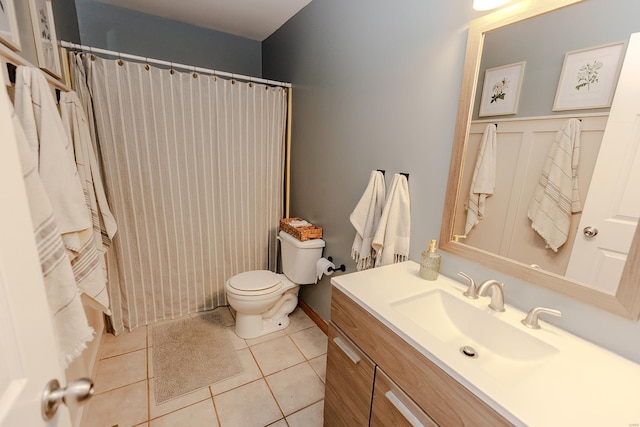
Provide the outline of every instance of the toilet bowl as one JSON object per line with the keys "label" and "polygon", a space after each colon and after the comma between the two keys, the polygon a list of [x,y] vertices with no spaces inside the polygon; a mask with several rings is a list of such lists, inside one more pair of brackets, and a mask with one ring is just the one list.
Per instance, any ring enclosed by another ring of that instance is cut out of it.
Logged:
{"label": "toilet bowl", "polygon": [[298,293],[300,286],[315,283],[316,263],[321,257],[325,242],[321,239],[316,239],[303,242],[299,241],[293,236],[281,231],[278,237],[280,244],[283,274],[279,274],[266,270],[254,270],[240,273],[228,279],[225,284],[225,289],[228,303],[236,312],[236,322],[235,331],[238,336],[245,339],[253,338],[286,328],[289,324],[289,315],[296,307],[298,303]]}

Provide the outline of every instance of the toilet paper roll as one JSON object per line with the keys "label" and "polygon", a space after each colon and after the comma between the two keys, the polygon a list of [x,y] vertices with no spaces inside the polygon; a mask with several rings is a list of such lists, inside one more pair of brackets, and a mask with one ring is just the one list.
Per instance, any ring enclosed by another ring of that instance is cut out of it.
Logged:
{"label": "toilet paper roll", "polygon": [[335,264],[327,259],[325,258],[320,258],[316,264],[316,284],[321,279],[323,275],[329,275],[333,274],[333,269],[335,269]]}

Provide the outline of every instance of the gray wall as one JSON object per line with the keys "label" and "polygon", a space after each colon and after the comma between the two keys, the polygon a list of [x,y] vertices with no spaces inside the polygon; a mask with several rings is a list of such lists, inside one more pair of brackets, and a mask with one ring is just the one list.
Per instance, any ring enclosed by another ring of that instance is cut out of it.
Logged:
{"label": "gray wall", "polygon": [[56,28],[56,33],[58,40],[63,40],[75,43],[81,43],[75,0],[56,0],[52,2],[52,6]]}
{"label": "gray wall", "polygon": [[76,5],[81,44],[147,57],[259,77],[261,76],[261,42],[203,28],[110,5],[94,0],[76,0]]}
{"label": "gray wall", "polygon": [[[469,0],[405,0],[400,8],[396,2],[378,0],[315,0],[263,43],[263,76],[293,82],[292,214],[322,226],[327,244],[325,253],[354,271],[350,250],[355,232],[349,221],[349,215],[362,194],[372,169],[385,169],[388,183],[395,172],[408,172],[411,201],[412,230],[410,259],[418,261],[430,238],[439,236],[460,86],[468,24],[475,17]],[[618,317],[443,252],[441,272],[451,277],[463,270],[478,280],[494,278],[505,282],[507,302],[525,311],[538,305],[560,309],[564,316],[551,322],[578,335],[640,362],[640,323]],[[303,287],[301,297],[326,320],[330,317],[330,281],[325,277],[318,284]]]}
{"label": "gray wall", "polygon": [[[509,117],[545,116],[555,114],[567,114],[571,111],[551,112],[566,52],[627,40],[630,34],[640,31],[640,3],[636,0],[591,0],[561,10],[491,32],[486,35],[478,83],[478,90],[474,107],[474,118],[478,119],[479,103],[483,85],[485,69],[519,62],[526,61],[525,71],[519,103],[518,114]],[[579,110],[586,112],[609,111],[607,109]]]}

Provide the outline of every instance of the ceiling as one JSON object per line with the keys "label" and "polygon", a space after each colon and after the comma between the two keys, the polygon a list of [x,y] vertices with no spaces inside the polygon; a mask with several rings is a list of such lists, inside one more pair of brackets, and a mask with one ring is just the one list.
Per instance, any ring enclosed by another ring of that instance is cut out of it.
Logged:
{"label": "ceiling", "polygon": [[255,40],[262,41],[274,32],[312,0],[166,0],[99,0],[102,2],[170,19]]}

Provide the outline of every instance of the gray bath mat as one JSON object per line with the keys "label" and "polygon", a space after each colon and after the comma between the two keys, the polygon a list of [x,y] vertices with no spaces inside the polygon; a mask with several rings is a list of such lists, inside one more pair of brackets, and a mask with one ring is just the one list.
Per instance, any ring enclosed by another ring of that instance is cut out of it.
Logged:
{"label": "gray bath mat", "polygon": [[155,403],[159,404],[233,376],[243,372],[242,366],[226,329],[224,318],[219,311],[215,310],[202,315],[178,320],[153,326],[153,367],[155,379]]}

